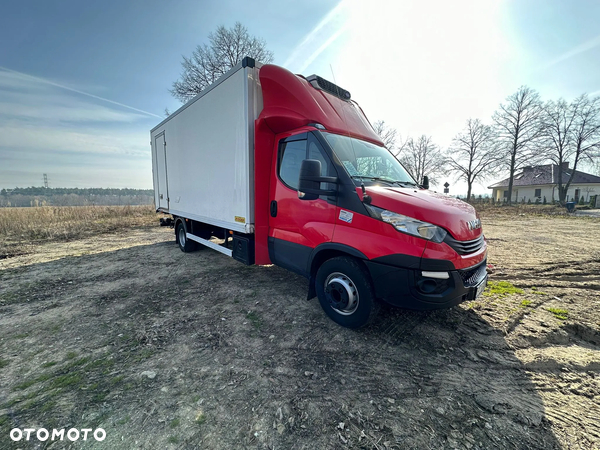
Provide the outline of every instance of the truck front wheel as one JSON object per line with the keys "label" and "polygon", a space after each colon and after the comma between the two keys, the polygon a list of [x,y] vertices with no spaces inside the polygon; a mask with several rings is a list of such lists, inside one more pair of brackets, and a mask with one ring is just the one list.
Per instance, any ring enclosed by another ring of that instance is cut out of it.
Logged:
{"label": "truck front wheel", "polygon": [[179,221],[176,228],[176,239],[178,244],[180,248],[183,252],[189,252],[193,251],[197,249],[198,245],[195,241],[188,239],[186,235],[186,229],[185,224],[181,221]]}
{"label": "truck front wheel", "polygon": [[315,280],[315,285],[318,298],[323,309],[330,318],[340,325],[350,328],[359,328],[369,323],[375,317],[377,306],[370,277],[365,267],[358,261],[351,257],[341,256],[327,260],[319,267]]}

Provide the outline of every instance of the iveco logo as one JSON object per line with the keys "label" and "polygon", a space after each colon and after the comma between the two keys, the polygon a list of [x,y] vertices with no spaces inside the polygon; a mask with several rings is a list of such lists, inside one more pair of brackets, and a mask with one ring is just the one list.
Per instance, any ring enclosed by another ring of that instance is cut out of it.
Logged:
{"label": "iveco logo", "polygon": [[480,219],[477,219],[469,221],[467,223],[470,230],[475,230],[481,228],[481,223]]}

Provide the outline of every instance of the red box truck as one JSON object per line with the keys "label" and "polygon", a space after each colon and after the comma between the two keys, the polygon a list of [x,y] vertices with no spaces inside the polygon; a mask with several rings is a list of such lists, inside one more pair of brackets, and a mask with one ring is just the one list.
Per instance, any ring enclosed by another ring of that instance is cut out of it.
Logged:
{"label": "red box truck", "polygon": [[349,92],[320,77],[296,75],[276,65],[262,65],[247,57],[221,78],[151,130],[154,188],[157,211],[172,215],[161,222],[174,226],[176,241],[185,253],[205,245],[246,264],[277,265],[308,278],[308,299],[316,296],[327,315],[340,325],[353,328],[364,326],[373,316],[377,300],[401,307],[416,309],[448,308],[480,295],[486,284],[486,245],[478,215],[471,205],[432,191],[420,180],[414,180],[384,145]]}

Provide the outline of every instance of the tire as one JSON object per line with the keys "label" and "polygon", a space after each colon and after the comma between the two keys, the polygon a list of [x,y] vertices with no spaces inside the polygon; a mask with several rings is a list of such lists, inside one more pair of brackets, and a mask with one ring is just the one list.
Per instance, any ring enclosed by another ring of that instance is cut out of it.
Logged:
{"label": "tire", "polygon": [[176,240],[178,244],[180,249],[184,252],[191,252],[197,249],[198,245],[196,242],[191,240],[186,237],[186,229],[185,225],[183,221],[178,221],[176,228]]}
{"label": "tire", "polygon": [[366,268],[356,259],[344,256],[340,256],[325,261],[318,269],[315,280],[315,285],[318,299],[325,313],[335,322],[342,326],[349,328],[360,328],[371,322],[376,315],[379,306],[376,302],[371,280]]}

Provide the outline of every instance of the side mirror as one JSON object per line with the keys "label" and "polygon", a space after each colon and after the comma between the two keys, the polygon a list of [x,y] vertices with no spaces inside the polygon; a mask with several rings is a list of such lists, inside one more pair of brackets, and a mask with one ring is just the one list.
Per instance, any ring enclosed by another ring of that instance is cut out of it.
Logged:
{"label": "side mirror", "polygon": [[423,189],[429,189],[429,181],[428,176],[424,176],[423,178],[422,185]]}
{"label": "side mirror", "polygon": [[321,161],[308,159],[302,161],[299,175],[298,192],[298,198],[302,200],[316,200],[322,195],[335,195],[337,190],[326,190],[320,189],[320,185],[322,182],[329,183],[337,183],[338,181],[337,177],[324,177],[320,176],[321,170]]}

